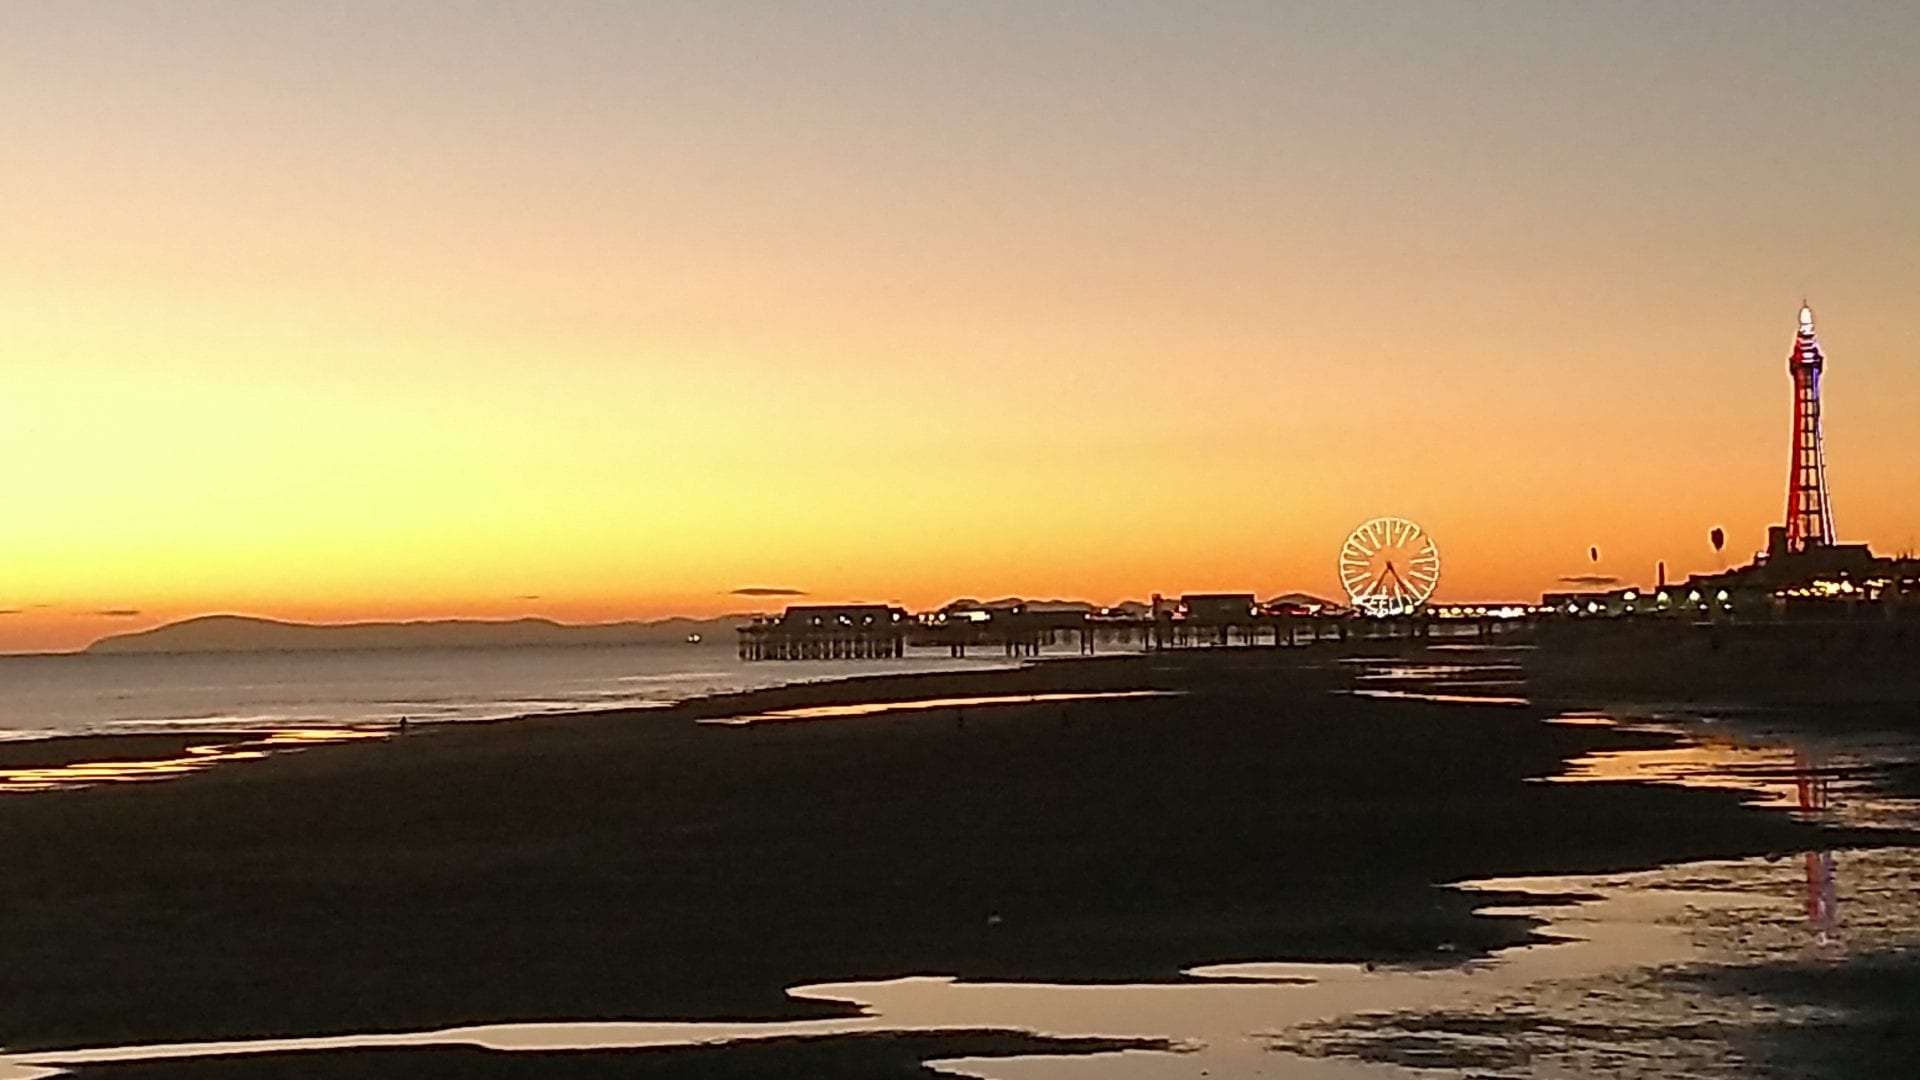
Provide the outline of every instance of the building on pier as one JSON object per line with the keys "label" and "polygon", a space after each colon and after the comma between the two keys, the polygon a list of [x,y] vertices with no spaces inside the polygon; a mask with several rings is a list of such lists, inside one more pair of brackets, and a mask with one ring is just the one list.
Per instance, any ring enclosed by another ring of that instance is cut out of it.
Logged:
{"label": "building on pier", "polygon": [[739,655],[742,660],[827,660],[897,658],[904,655],[908,618],[904,609],[885,604],[853,604],[849,605],[791,605],[780,616],[762,616],[739,628]]}

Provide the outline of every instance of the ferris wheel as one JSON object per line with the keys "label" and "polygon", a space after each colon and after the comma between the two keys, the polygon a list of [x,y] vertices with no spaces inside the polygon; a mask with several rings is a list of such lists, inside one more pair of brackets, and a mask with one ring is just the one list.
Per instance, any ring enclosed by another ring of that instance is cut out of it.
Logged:
{"label": "ferris wheel", "polygon": [[1439,551],[1433,539],[1416,523],[1399,517],[1382,517],[1365,522],[1353,531],[1342,547],[1339,558],[1339,576],[1355,610],[1378,617],[1410,614],[1428,600],[1438,583],[1440,571]]}

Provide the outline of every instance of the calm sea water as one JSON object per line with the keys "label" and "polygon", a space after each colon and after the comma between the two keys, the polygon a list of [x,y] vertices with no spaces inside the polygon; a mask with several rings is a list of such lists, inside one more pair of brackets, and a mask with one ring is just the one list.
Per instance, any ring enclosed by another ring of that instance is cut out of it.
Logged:
{"label": "calm sea water", "polygon": [[870,673],[968,669],[1005,665],[1002,660],[951,660],[942,653],[884,661],[743,663],[728,643],[702,645],[361,651],[234,654],[0,656],[0,741],[63,734],[133,733],[172,729],[239,729],[391,723],[404,716],[416,722],[459,721],[597,708],[662,706],[697,695]]}

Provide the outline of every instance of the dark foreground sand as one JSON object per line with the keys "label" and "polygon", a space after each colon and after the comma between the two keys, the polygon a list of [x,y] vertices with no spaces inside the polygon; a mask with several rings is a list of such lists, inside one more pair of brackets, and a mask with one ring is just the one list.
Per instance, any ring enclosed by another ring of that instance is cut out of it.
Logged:
{"label": "dark foreground sand", "polygon": [[[1165,980],[1196,964],[1282,958],[1442,962],[1527,938],[1528,922],[1472,916],[1487,900],[1437,886],[1474,877],[1593,871],[1816,847],[1812,827],[1743,806],[1729,793],[1619,785],[1534,784],[1572,754],[1655,739],[1601,728],[1542,725],[1531,710],[1356,699],[1333,693],[1345,676],[1290,652],[1247,651],[810,686],[655,712],[445,728],[375,743],[323,747],[164,782],[0,798],[0,1044],[16,1050],[262,1036],[405,1030],[514,1020],[792,1018],[832,1013],[783,996],[790,985],[940,972],[976,979]],[[545,1074],[624,1076],[904,1076],[921,1058],[982,1051],[960,1038],[760,1046],[686,1065],[694,1051],[539,1056]],[[985,708],[746,727],[694,724],[694,718],[797,705],[988,692],[1137,688],[1181,690],[1177,697]],[[369,1075],[367,1055],[306,1055],[266,1072],[267,1063],[99,1067],[98,1075]],[[530,1064],[462,1050],[383,1054],[376,1075],[518,1076]]]}
{"label": "dark foreground sand", "polygon": [[1528,684],[1535,695],[1559,694],[1602,699],[1817,706],[1867,705],[1882,713],[1891,710],[1910,723],[1920,723],[1920,619],[1856,619],[1832,622],[1737,623],[1704,626],[1681,621],[1600,619],[1544,623],[1533,638],[1539,647],[1525,653]]}

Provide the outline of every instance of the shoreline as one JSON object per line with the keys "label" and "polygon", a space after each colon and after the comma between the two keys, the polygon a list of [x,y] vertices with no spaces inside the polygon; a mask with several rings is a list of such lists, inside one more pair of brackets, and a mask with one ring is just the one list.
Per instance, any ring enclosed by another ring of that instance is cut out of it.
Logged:
{"label": "shoreline", "polygon": [[[502,725],[619,720],[668,715],[717,719],[736,714],[733,710],[763,707],[768,711],[824,705],[851,704],[877,700],[901,700],[897,694],[873,699],[866,690],[899,687],[911,695],[914,687],[961,690],[986,687],[1000,677],[1026,668],[1058,663],[1121,662],[1138,657],[1124,655],[1093,657],[1044,657],[1018,664],[988,666],[962,671],[907,671],[807,678],[770,687],[692,695],[684,699],[640,706],[565,709],[475,718],[417,721],[409,726],[408,737],[462,728],[483,728]],[[252,742],[282,731],[338,730],[352,732],[400,734],[392,722],[369,720],[351,723],[245,726],[212,722],[199,726],[187,723],[161,731],[69,733],[50,731],[0,740],[0,770],[41,769],[128,758],[176,758],[194,747]],[[1072,681],[1040,678],[1029,683],[1036,686],[1071,685]]]}
{"label": "shoreline", "polygon": [[[285,754],[150,785],[110,785],[0,801],[0,881],[25,904],[0,929],[9,964],[0,974],[0,1043],[16,1050],[439,1027],[552,1018],[809,1019],[843,1011],[786,998],[787,987],[937,971],[968,979],[1092,983],[1177,980],[1191,966],[1277,958],[1443,965],[1537,939],[1538,919],[1475,913],[1490,901],[1444,884],[1473,879],[1604,872],[1876,841],[1745,805],[1739,793],[1608,784],[1533,784],[1585,752],[1673,743],[1670,737],[1541,722],[1545,709],[1355,699],[1353,666],[1311,651],[1219,650],[797,684],[649,708],[426,726],[416,735]],[[1012,704],[968,711],[903,711],[821,722],[731,726],[696,721],[778,708],[961,695],[983,688],[999,693],[1153,689],[1179,696]]]}
{"label": "shoreline", "polygon": [[[645,717],[719,720],[744,714],[913,701],[927,698],[1127,690],[1173,691],[1167,680],[1150,673],[1208,663],[1227,668],[1272,665],[1311,670],[1352,691],[1351,675],[1339,666],[1358,658],[1419,658],[1428,662],[1457,662],[1462,643],[1356,639],[1307,647],[1266,646],[1051,656],[1002,663],[982,658],[980,668],[815,675],[772,686],[696,694],[676,701],[514,713],[484,717],[417,720],[406,734],[423,735],[455,728],[629,720]],[[1647,712],[1692,711],[1760,714],[1824,706],[1844,725],[1851,713],[1892,711],[1920,727],[1920,686],[1904,675],[1841,687],[1792,689],[1723,670],[1703,683],[1691,684],[1665,660],[1643,671],[1611,641],[1590,655],[1513,644],[1465,645],[1513,654],[1518,697],[1487,702],[1566,710],[1603,706]],[[246,726],[213,722],[148,732],[45,732],[0,739],[0,772],[83,766],[98,762],[176,758],[194,748],[227,748],[264,739],[277,732],[298,733],[313,730],[399,734],[391,720]],[[1363,695],[1388,698],[1402,695],[1398,689],[1362,690]],[[1714,657],[1722,670],[1728,658]],[[1489,697],[1477,688],[1470,697]],[[0,800],[8,793],[0,780]]]}

